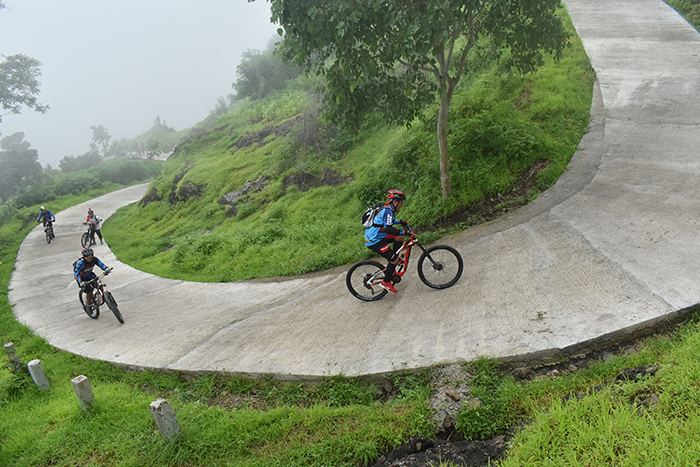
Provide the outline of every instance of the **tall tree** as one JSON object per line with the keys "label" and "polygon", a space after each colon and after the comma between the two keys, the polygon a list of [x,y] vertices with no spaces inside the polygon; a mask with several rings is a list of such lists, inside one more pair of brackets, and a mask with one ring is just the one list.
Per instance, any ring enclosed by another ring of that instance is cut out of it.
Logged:
{"label": "tall tree", "polygon": [[249,49],[242,54],[242,60],[236,69],[237,81],[233,85],[239,98],[250,97],[254,99],[260,99],[274,92],[285,88],[287,80],[295,78],[301,73],[297,67],[291,67],[273,54],[271,49],[262,52],[253,49]]}
{"label": "tall tree", "polygon": [[99,125],[94,125],[90,127],[92,131],[92,140],[90,144],[91,151],[105,155],[107,150],[109,147],[109,143],[111,136],[107,129],[101,124]]}
{"label": "tall tree", "polygon": [[38,152],[34,149],[30,149],[30,143],[24,140],[24,133],[17,132],[0,140],[0,199],[3,203],[10,198],[20,193],[30,185],[34,184],[40,181],[43,174],[43,170],[41,165],[38,161]]}
{"label": "tall tree", "polygon": [[[39,93],[40,84],[37,78],[41,75],[41,62],[33,58],[20,54],[10,56],[0,55],[4,60],[0,61],[0,105],[4,112],[0,113],[0,123],[3,116],[11,113],[19,114],[23,105],[34,109],[39,112],[44,113],[49,109],[48,105],[39,104],[36,97]],[[4,2],[0,1],[0,10],[5,8]]]}
{"label": "tall tree", "polygon": [[379,109],[388,120],[409,125],[427,104],[439,100],[440,105],[437,125],[442,195],[446,199],[451,193],[447,139],[447,124],[451,100],[457,84],[467,70],[469,53],[481,37],[489,38],[496,46],[509,50],[509,65],[521,71],[531,71],[543,61],[543,53],[552,53],[558,57],[567,43],[567,34],[555,12],[560,0],[271,0],[272,20],[280,24],[279,34],[285,36],[281,49],[284,59],[326,77],[323,91],[327,117],[334,121],[346,119],[357,120],[369,110]]}

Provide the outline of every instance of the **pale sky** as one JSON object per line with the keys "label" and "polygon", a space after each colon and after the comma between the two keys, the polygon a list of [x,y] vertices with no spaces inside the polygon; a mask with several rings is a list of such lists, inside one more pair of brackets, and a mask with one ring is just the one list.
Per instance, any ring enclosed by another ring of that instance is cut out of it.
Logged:
{"label": "pale sky", "polygon": [[22,130],[31,147],[38,150],[40,163],[56,168],[65,155],[80,155],[88,151],[92,135],[90,126],[103,124],[111,134],[113,140],[134,137],[150,129],[156,116],[177,130],[185,129],[206,118],[216,104],[217,98],[233,93],[231,85],[236,79],[235,71],[246,49],[263,50],[278,28],[270,22],[269,4],[264,0],[249,3],[245,0],[119,0],[3,0],[7,8],[0,10],[0,55],[25,54],[42,62],[40,103],[50,105],[50,110],[45,115],[24,107],[20,115],[6,114],[0,123],[1,138]]}

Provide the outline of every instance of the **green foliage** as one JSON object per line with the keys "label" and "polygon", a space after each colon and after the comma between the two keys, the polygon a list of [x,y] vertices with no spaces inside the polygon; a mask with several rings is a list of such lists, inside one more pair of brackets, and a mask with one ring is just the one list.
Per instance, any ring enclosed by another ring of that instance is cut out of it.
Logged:
{"label": "green foliage", "polygon": [[[10,198],[19,194],[23,193],[27,186],[40,182],[43,174],[42,168],[38,160],[38,152],[34,149],[30,149],[30,143],[24,140],[24,133],[17,132],[0,140],[0,201],[5,202]],[[0,79],[2,74],[0,71]]]}
{"label": "green foliage", "polygon": [[275,92],[286,88],[287,81],[295,78],[301,73],[299,69],[286,64],[272,53],[273,49],[269,48],[263,52],[249,49],[242,54],[242,59],[236,70],[237,79],[234,85],[238,98],[244,98],[261,99]]}
{"label": "green foliage", "polygon": [[692,0],[665,0],[666,3],[683,15],[694,28],[700,30],[700,4]]}
{"label": "green foliage", "polygon": [[[0,123],[3,115],[7,113],[19,114],[23,106],[33,109],[38,112],[45,113],[50,106],[40,104],[36,98],[40,91],[40,85],[38,78],[41,74],[41,62],[23,54],[15,54],[8,56],[0,55],[3,59],[0,63],[0,107],[4,110],[0,114]],[[5,5],[0,2],[1,7]]]}
{"label": "green foliage", "polygon": [[361,405],[369,405],[374,402],[377,389],[374,385],[358,381],[354,381],[342,375],[338,375],[323,379],[316,389],[316,397],[327,404],[332,407],[339,407],[358,404]]}
{"label": "green foliage", "polygon": [[98,152],[89,152],[80,156],[64,156],[59,163],[59,166],[62,172],[67,174],[72,173],[98,165],[102,162],[103,158]]}
{"label": "green foliage", "polygon": [[498,370],[499,362],[481,358],[471,364],[470,371],[473,376],[471,383],[471,394],[480,399],[482,405],[472,408],[465,408],[457,415],[456,428],[466,439],[486,439],[503,432],[512,426],[521,414],[517,413],[513,402],[516,396],[521,392],[512,378],[502,375]]}
{"label": "green foliage", "polygon": [[76,195],[99,189],[106,190],[112,189],[117,186],[126,186],[151,179],[159,173],[163,165],[162,161],[148,161],[111,158],[103,161],[97,165],[74,172],[64,173],[57,171],[48,171],[36,184],[30,185],[19,194],[14,196],[11,200],[0,206],[0,226],[4,224],[20,207],[45,204],[52,201],[61,196]]}

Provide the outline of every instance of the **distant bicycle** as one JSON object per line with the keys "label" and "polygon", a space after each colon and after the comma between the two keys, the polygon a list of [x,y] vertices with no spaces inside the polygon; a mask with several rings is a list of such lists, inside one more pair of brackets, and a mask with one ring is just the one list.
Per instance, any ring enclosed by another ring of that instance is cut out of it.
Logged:
{"label": "distant bicycle", "polygon": [[88,228],[86,232],[82,234],[81,239],[81,244],[83,248],[86,248],[91,246],[91,228],[89,225]]}
{"label": "distant bicycle", "polygon": [[[463,271],[463,259],[457,250],[447,245],[438,245],[426,248],[418,242],[416,235],[412,230],[406,233],[407,240],[399,250],[400,260],[394,273],[394,283],[398,283],[406,272],[412,247],[417,245],[423,252],[418,261],[418,274],[420,278],[427,286],[437,289],[442,289],[450,287],[458,281]],[[383,298],[388,292],[378,284],[383,280],[386,266],[372,260],[364,260],[356,263],[348,270],[346,277],[346,285],[351,294],[360,300],[373,301]]]}
{"label": "distant bicycle", "polygon": [[107,285],[100,279],[108,274],[108,272],[106,272],[87,282],[88,283],[94,282],[93,289],[92,303],[94,306],[93,308],[85,307],[86,301],[85,294],[82,287],[80,288],[79,295],[79,299],[84,310],[89,317],[96,320],[100,315],[100,311],[99,307],[106,304],[113,313],[118,321],[123,324],[125,321],[112,294],[107,289]]}
{"label": "distant bicycle", "polygon": [[53,231],[52,224],[47,222],[48,223],[44,223],[44,230],[46,238],[47,243],[50,244],[52,239],[55,238]]}

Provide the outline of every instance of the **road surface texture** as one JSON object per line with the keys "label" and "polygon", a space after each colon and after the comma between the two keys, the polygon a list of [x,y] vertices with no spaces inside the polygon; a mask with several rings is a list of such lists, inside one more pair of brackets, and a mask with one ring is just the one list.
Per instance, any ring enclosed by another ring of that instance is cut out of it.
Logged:
{"label": "road surface texture", "polygon": [[697,231],[700,199],[700,36],[684,19],[660,0],[565,0],[565,4],[590,57],[598,78],[591,113],[591,124],[567,170],[555,186],[532,203],[500,219],[438,241],[459,249],[465,261],[465,272],[456,286],[445,290],[431,290],[418,279],[414,262],[399,286],[400,292],[368,304],[352,297],[345,287],[345,267],[299,277],[225,283],[198,283],[166,279],[141,272],[117,261],[107,245],[95,247],[96,255],[115,270],[106,280],[127,322],[121,326],[105,306],[99,320],[90,320],[80,307],[70,265],[80,253],[79,241],[88,206],[105,219],[120,206],[140,200],[147,188],[143,185],[125,189],[57,213],[56,240],[48,245],[39,226],[27,236],[19,252],[9,295],[16,318],[56,347],[76,354],[138,368],[226,372],[241,375],[270,374],[281,379],[311,379],[324,375],[369,375],[484,357],[525,360],[571,355],[653,330],[664,323],[682,318],[700,301],[700,236]]}

